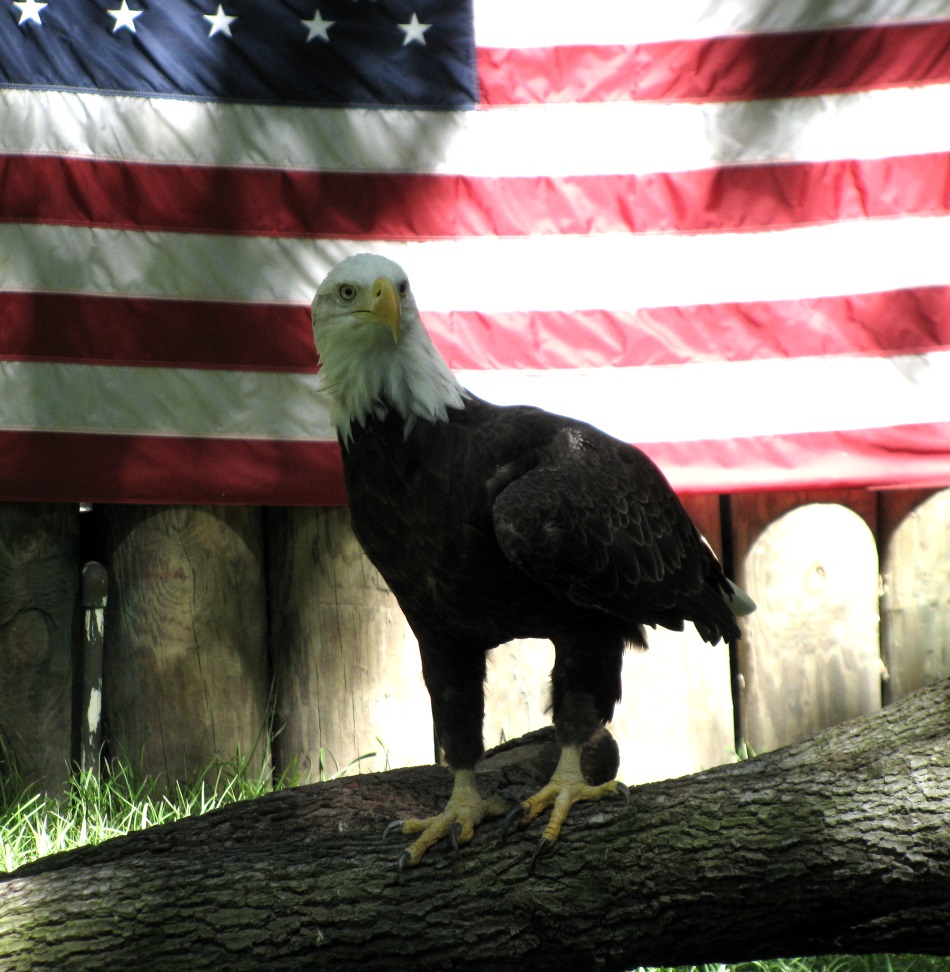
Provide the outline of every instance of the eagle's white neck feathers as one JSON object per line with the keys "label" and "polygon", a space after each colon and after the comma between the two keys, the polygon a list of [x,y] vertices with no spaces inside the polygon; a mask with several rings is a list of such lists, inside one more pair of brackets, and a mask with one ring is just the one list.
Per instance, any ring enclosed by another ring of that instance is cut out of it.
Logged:
{"label": "eagle's white neck feathers", "polygon": [[[465,391],[435,347],[421,321],[404,272],[398,265],[381,256],[361,254],[348,258],[331,271],[318,290],[312,305],[314,336],[320,357],[322,386],[331,396],[331,419],[344,442],[351,438],[354,424],[363,426],[371,416],[383,419],[393,408],[405,422],[405,436],[409,435],[417,420],[446,421],[448,409],[462,407]],[[372,312],[372,290],[383,280],[389,281],[399,304],[398,339]]]}

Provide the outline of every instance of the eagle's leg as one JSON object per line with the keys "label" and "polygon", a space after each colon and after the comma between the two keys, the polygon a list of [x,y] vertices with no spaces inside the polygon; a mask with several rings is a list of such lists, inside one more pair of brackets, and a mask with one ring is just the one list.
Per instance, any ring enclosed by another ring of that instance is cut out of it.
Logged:
{"label": "eagle's leg", "polygon": [[501,796],[495,795],[487,799],[482,799],[477,790],[474,769],[461,769],[455,772],[453,789],[445,808],[440,814],[427,818],[396,821],[391,826],[404,835],[420,835],[400,856],[399,867],[417,865],[429,848],[448,836],[457,847],[466,844],[473,838],[475,829],[483,820],[503,815],[510,807]]}
{"label": "eagle's leg", "polygon": [[425,682],[430,695],[436,732],[447,762],[455,773],[452,792],[444,811],[432,817],[394,822],[386,831],[396,830],[405,835],[419,835],[414,843],[399,857],[399,868],[417,865],[429,848],[447,836],[455,847],[469,843],[474,835],[475,829],[483,820],[503,815],[510,807],[500,795],[483,800],[477,791],[474,768],[483,751],[484,681],[486,670],[486,649],[479,644],[457,643],[449,645],[428,637],[418,633]]}
{"label": "eagle's leg", "polygon": [[621,693],[620,676],[625,639],[624,632],[599,631],[593,643],[572,638],[555,639],[555,663],[552,675],[552,704],[554,721],[561,747],[559,762],[548,784],[509,813],[504,830],[505,835],[515,827],[529,823],[550,807],[551,815],[545,827],[536,854],[549,848],[558,838],[571,809],[578,802],[621,796],[629,799],[629,791],[625,785],[615,780],[591,786],[582,773],[580,752],[597,729],[608,722]]}

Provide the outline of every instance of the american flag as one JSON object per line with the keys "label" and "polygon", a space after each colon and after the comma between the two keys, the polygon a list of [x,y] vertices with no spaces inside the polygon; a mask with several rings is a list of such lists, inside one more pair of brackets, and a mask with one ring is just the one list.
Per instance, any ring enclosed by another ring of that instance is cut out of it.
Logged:
{"label": "american flag", "polygon": [[468,388],[495,402],[530,402],[586,419],[650,452],[680,491],[944,484],[950,474],[950,0],[684,0],[651,4],[622,0],[267,0],[0,0],[0,500],[333,504],[344,501],[338,453],[319,379],[307,308],[318,281],[339,258],[362,249],[386,253],[407,268],[429,330]]}

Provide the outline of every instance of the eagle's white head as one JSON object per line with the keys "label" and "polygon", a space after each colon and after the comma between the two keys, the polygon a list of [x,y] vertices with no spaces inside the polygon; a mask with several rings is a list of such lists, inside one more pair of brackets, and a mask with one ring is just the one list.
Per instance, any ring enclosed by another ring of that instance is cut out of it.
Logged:
{"label": "eagle's white head", "polygon": [[331,419],[344,441],[350,438],[353,424],[364,424],[371,414],[381,418],[394,408],[404,420],[407,437],[418,418],[439,422],[447,419],[447,409],[461,407],[466,393],[432,342],[421,321],[405,272],[393,261],[379,255],[363,253],[346,258],[330,271],[319,287],[311,305],[314,337],[320,358],[322,386],[331,396]]}

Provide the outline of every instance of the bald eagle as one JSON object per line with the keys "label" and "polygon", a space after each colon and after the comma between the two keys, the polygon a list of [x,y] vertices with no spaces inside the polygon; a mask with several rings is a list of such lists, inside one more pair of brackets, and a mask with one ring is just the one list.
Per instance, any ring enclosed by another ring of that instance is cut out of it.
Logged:
{"label": "bald eagle", "polygon": [[556,653],[551,681],[552,714],[562,754],[549,784],[513,810],[524,825],[552,807],[539,847],[553,845],[573,803],[624,793],[619,781],[589,786],[580,770],[580,748],[612,715],[620,694],[624,646],[646,646],[644,624],[680,630],[690,620],[709,644],[740,636],[735,617],[755,609],[749,597],[727,579],[661,472],[643,452],[584,423],[529,406],[500,407],[481,400],[462,387],[424,329],[405,271],[380,255],[360,254],[341,261],[320,284],[311,308],[323,386],[331,398],[331,417],[338,434],[353,529],[364,550],[392,590],[418,640],[437,736],[455,780],[445,811],[431,818],[395,822],[403,834],[417,837],[400,858],[399,867],[417,864],[432,845],[447,836],[457,845],[469,842],[481,821],[510,810],[500,795],[483,798],[476,789],[474,768],[483,751],[484,683],[487,653],[501,643],[524,636],[551,639]]}

